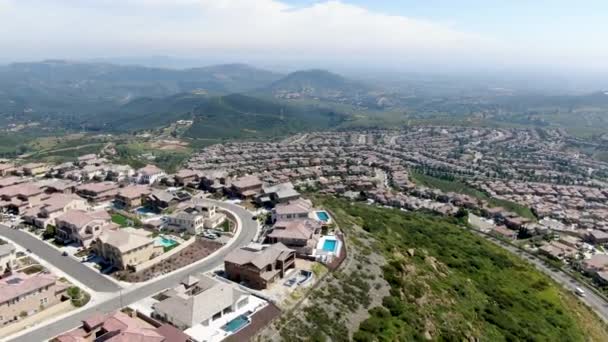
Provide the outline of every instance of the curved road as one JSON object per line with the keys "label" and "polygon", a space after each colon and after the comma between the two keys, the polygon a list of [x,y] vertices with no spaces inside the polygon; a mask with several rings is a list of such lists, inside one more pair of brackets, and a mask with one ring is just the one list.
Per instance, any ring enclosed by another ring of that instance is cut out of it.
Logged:
{"label": "curved road", "polygon": [[[64,332],[72,329],[80,325],[82,320],[87,318],[96,313],[108,313],[119,309],[165,289],[176,285],[189,274],[199,272],[207,272],[222,264],[225,256],[233,250],[248,244],[252,241],[257,232],[258,226],[251,213],[245,209],[236,205],[218,201],[208,200],[221,208],[227,209],[237,215],[242,225],[233,243],[228,247],[223,249],[199,263],[193,264],[172,273],[131,289],[117,290],[116,296],[110,299],[91,306],[67,316],[58,321],[40,325],[18,336],[13,336],[7,341],[32,342],[40,342],[54,337]],[[60,267],[63,271],[66,267]]]}
{"label": "curved road", "polygon": [[21,246],[30,250],[35,256],[46,261],[52,265],[60,269],[67,274],[72,277],[79,280],[80,282],[96,292],[113,292],[118,291],[122,288],[114,282],[98,272],[84,265],[72,257],[62,255],[57,249],[25,232],[0,225],[0,235],[9,239]]}

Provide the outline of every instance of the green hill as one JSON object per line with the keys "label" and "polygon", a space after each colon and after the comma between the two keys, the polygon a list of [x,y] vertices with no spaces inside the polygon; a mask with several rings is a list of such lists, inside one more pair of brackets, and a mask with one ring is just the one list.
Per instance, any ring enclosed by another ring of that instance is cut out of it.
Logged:
{"label": "green hill", "polygon": [[325,109],[321,107],[305,106],[299,106],[237,94],[212,98],[203,103],[194,110],[194,124],[186,134],[194,138],[233,138],[237,139],[286,135],[301,131],[325,129],[335,127],[341,123],[344,117],[330,109]]}
{"label": "green hill", "polygon": [[[456,219],[415,212],[405,212],[361,204],[352,204],[346,201],[323,196],[315,204],[329,209],[346,236],[350,261],[346,261],[346,268],[355,263],[363,275],[340,272],[331,275],[327,286],[322,285],[314,290],[297,314],[287,316],[278,323],[281,337],[287,341],[309,340],[362,341],[608,341],[606,325],[571,293],[564,289],[525,261],[461,227]],[[382,288],[385,283],[390,289],[379,305],[369,307],[370,299],[364,296],[370,289]],[[356,310],[364,305],[369,317],[358,325],[358,330],[349,323],[352,319],[347,310]],[[382,257],[383,273],[379,278],[369,271],[373,269]],[[359,306],[345,300],[350,300],[356,294],[363,295]],[[357,278],[358,287],[369,290],[362,293],[352,288],[353,278]],[[351,293],[345,298],[342,293]]]}
{"label": "green hill", "polygon": [[362,83],[350,80],[338,75],[325,70],[314,69],[310,70],[298,71],[291,73],[268,86],[266,90],[275,95],[281,95],[287,93],[298,93],[304,96],[311,97],[317,97],[323,99],[327,98],[350,97],[360,96],[367,93],[373,89],[371,87]]}

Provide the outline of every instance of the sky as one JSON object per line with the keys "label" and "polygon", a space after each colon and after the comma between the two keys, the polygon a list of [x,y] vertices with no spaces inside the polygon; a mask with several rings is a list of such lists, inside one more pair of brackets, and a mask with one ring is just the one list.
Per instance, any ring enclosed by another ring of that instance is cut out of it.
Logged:
{"label": "sky", "polygon": [[602,0],[377,0],[338,0],[323,1],[301,0],[0,0],[0,62],[27,61],[57,58],[76,60],[121,57],[167,56],[219,62],[228,62],[327,65],[407,70],[553,70],[563,72],[608,72],[608,46],[605,42],[608,35],[608,1]]}

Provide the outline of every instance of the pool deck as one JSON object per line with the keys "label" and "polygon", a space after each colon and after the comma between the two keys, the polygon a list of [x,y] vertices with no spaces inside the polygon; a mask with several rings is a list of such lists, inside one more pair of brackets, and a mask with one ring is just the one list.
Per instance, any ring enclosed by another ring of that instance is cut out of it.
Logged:
{"label": "pool deck", "polygon": [[[226,314],[217,320],[210,323],[208,327],[201,324],[194,326],[183,332],[195,339],[200,341],[219,342],[229,336],[237,335],[248,329],[249,326],[255,323],[254,318],[258,312],[260,312],[268,307],[269,303],[262,299],[252,295],[249,295],[249,303],[244,307],[232,313]],[[235,335],[222,329],[227,323],[244,314],[249,311],[254,311],[254,314],[250,315],[251,323],[238,330]]]}
{"label": "pool deck", "polygon": [[[333,221],[331,216],[327,211],[322,209],[317,209],[319,210],[312,210],[309,215],[309,218],[313,219],[320,222],[325,225],[333,224],[332,223]],[[317,215],[321,212],[326,214],[328,219],[327,220],[323,220]]]}
{"label": "pool deck", "polygon": [[[340,254],[340,251],[342,247],[342,241],[339,239],[334,235],[325,235],[327,236],[322,236],[317,244],[315,249],[313,251],[312,255],[315,256],[320,256],[324,255],[331,256],[336,256]],[[334,251],[327,251],[323,249],[326,240],[332,240],[336,241],[336,243]]]}

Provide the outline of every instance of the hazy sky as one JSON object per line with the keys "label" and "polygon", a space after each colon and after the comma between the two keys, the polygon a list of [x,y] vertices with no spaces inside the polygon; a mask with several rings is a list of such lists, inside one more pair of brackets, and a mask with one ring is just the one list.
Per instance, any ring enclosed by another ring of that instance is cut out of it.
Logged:
{"label": "hazy sky", "polygon": [[314,61],[350,65],[371,65],[408,68],[415,67],[525,69],[540,67],[546,69],[608,71],[608,0],[353,0],[331,1],[289,0],[0,0],[0,57],[3,61],[34,60],[50,58],[85,59],[104,57],[167,55],[186,58],[224,59],[228,62],[275,61]]}

